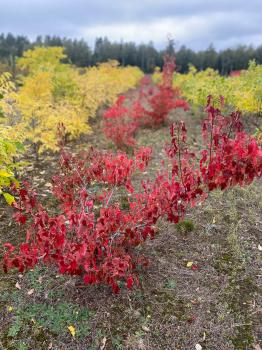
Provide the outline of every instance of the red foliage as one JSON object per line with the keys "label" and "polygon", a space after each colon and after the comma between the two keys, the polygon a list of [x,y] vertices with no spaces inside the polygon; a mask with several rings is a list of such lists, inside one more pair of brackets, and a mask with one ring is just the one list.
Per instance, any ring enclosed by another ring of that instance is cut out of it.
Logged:
{"label": "red foliage", "polygon": [[216,188],[224,189],[236,185],[245,185],[251,183],[255,177],[261,176],[262,166],[262,153],[256,139],[242,131],[242,125],[240,121],[240,112],[232,112],[228,118],[224,118],[221,114],[220,110],[213,107],[211,95],[208,98],[208,104],[206,109],[207,113],[207,118],[203,124],[203,137],[207,144],[207,149],[202,151],[202,157],[200,163],[200,167],[203,180],[210,191]]}
{"label": "red foliage", "polygon": [[175,60],[175,56],[170,55],[166,54],[164,57],[164,62],[162,74],[162,85],[167,88],[172,88],[173,84],[173,75],[175,71],[176,65]]}
{"label": "red foliage", "polygon": [[230,72],[229,76],[231,77],[235,77],[240,76],[242,71],[240,70],[234,70]]}
{"label": "red foliage", "polygon": [[178,99],[179,94],[177,90],[172,88],[173,87],[168,87],[164,85],[158,85],[155,89],[143,94],[144,101],[143,105],[148,106],[143,109],[143,116],[141,119],[141,124],[144,126],[153,127],[157,127],[166,123],[168,118],[169,113],[174,109],[178,108],[182,108],[185,110],[189,109],[187,102],[181,99]]}
{"label": "red foliage", "polygon": [[190,109],[188,103],[179,97],[180,93],[178,89],[173,87],[173,75],[176,67],[175,62],[175,57],[167,55],[164,58],[164,63],[162,75],[162,82],[152,87],[147,84],[141,85],[139,97],[141,107],[143,104],[143,112],[140,119],[140,125],[145,126],[153,127],[157,127],[166,123],[169,113],[174,109],[178,108],[182,108],[186,110]]}
{"label": "red foliage", "polygon": [[[3,245],[6,251],[3,262],[5,271],[11,268],[17,268],[20,272],[33,267],[40,262],[56,265],[60,273],[82,276],[85,284],[104,283],[110,285],[115,293],[119,292],[119,281],[124,281],[129,289],[138,284],[137,266],[146,265],[147,261],[135,248],[140,245],[148,238],[153,238],[156,232],[155,225],[159,218],[166,217],[169,221],[177,223],[183,218],[187,209],[206,198],[209,192],[216,188],[223,190],[231,186],[249,184],[254,178],[262,176],[262,152],[255,139],[242,131],[239,113],[235,112],[224,118],[219,109],[213,108],[211,97],[208,98],[207,117],[203,124],[203,147],[199,154],[190,151],[187,144],[187,132],[184,122],[170,127],[171,143],[166,148],[168,159],[171,163],[171,172],[168,166],[158,173],[153,180],[142,181],[140,189],[136,192],[132,184],[132,178],[137,171],[144,171],[152,151],[147,148],[139,149],[131,159],[123,151],[116,154],[94,150],[75,156],[62,151],[61,156],[61,174],[54,177],[53,195],[59,203],[59,214],[51,216],[38,201],[35,193],[25,184],[24,188],[15,190],[18,200],[14,205],[15,211],[14,218],[16,222],[27,227],[25,241],[16,247],[9,243]],[[126,201],[124,207],[122,201],[123,197]]]}
{"label": "red foliage", "polygon": [[[178,89],[173,88],[173,76],[175,68],[175,58],[167,55],[166,54],[163,68],[162,83],[154,85],[149,77],[145,76],[141,81],[138,96],[133,102],[130,98],[128,102],[124,96],[120,96],[114,105],[105,112],[104,117],[104,132],[107,138],[112,140],[118,148],[123,148],[127,146],[131,147],[135,147],[135,134],[139,126],[140,127],[157,127],[166,123],[169,114],[173,109],[180,108],[186,110],[190,109],[188,103],[179,97],[180,93]],[[125,103],[130,105],[128,108],[124,106]]]}
{"label": "red foliage", "polygon": [[135,141],[134,136],[137,129],[138,125],[129,113],[131,111],[126,107],[124,105],[126,98],[125,96],[120,96],[117,100],[115,104],[106,111],[103,117],[104,119],[104,132],[107,138],[112,140],[118,148],[121,148],[131,146],[131,147],[135,146]]}
{"label": "red foliage", "polygon": [[138,264],[143,263],[143,258],[133,254],[132,249],[154,233],[149,223],[143,224],[143,212],[122,210],[120,201],[118,197],[123,191],[134,192],[131,180],[132,175],[137,171],[143,171],[148,163],[152,150],[148,148],[141,148],[135,154],[134,158],[128,158],[125,153],[118,152],[116,155],[91,149],[88,153],[76,156],[61,151],[61,174],[54,177],[53,195],[59,201],[61,214],[51,217],[37,200],[35,193],[29,190],[26,183],[24,189],[15,191],[20,200],[14,205],[17,211],[14,216],[17,222],[25,224],[21,218],[29,218],[25,240],[14,253],[14,246],[8,243],[4,246],[7,250],[4,259],[4,270],[17,267],[21,273],[27,268],[33,268],[35,264],[41,261],[46,264],[53,263],[58,267],[60,273],[66,273],[74,275],[83,275],[85,284],[106,283],[110,285],[116,293],[119,288],[116,282],[123,278],[130,289],[137,281],[137,276],[133,272]]}

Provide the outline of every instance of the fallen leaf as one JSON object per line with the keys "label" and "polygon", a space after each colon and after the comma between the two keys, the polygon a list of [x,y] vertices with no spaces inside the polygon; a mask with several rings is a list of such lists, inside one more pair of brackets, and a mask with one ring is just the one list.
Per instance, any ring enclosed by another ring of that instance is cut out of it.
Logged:
{"label": "fallen leaf", "polygon": [[138,346],[139,350],[144,350],[145,348],[145,346],[142,338],[141,337],[138,341]]}
{"label": "fallen leaf", "polygon": [[196,350],[202,350],[202,346],[200,344],[196,344],[195,347]]}
{"label": "fallen leaf", "polygon": [[142,326],[142,328],[144,331],[149,332],[151,330],[146,326]]}
{"label": "fallen leaf", "polygon": [[257,250],[262,251],[262,247],[259,243],[258,248],[259,249]]}
{"label": "fallen leaf", "polygon": [[74,339],[76,332],[76,330],[74,326],[70,325],[69,327],[68,325],[68,329]]}
{"label": "fallen leaf", "polygon": [[30,289],[27,293],[28,295],[32,295],[34,293],[34,289]]}
{"label": "fallen leaf", "polygon": [[189,268],[192,267],[193,263],[194,262],[190,261],[186,263],[188,264],[185,266]]}
{"label": "fallen leaf", "polygon": [[21,290],[21,287],[18,281],[15,285],[16,288],[20,290]]}
{"label": "fallen leaf", "polygon": [[7,308],[8,312],[12,312],[13,311],[13,307],[12,306],[8,306]]}
{"label": "fallen leaf", "polygon": [[105,348],[106,343],[107,339],[105,336],[102,340],[102,343],[100,347],[100,350],[104,350]]}
{"label": "fallen leaf", "polygon": [[254,349],[257,350],[262,350],[259,344],[255,344],[257,345],[254,345]]}

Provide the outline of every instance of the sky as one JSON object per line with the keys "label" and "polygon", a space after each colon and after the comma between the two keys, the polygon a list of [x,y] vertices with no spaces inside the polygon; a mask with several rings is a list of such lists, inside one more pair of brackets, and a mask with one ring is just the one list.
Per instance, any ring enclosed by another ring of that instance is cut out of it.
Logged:
{"label": "sky", "polygon": [[153,41],[157,48],[163,48],[166,44],[168,35],[175,40],[177,46],[184,45],[195,50],[206,49],[211,43],[218,49],[233,47],[242,44],[257,46],[262,44],[262,0],[90,0],[0,0],[0,33],[9,33],[25,35],[34,40],[37,35],[55,35],[85,39],[92,47],[97,36],[106,36],[113,41],[133,41],[137,43]]}

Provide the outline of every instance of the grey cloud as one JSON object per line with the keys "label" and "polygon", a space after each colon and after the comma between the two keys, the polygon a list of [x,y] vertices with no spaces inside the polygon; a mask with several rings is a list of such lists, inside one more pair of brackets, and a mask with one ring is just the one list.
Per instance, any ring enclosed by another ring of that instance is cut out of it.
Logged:
{"label": "grey cloud", "polygon": [[[104,35],[110,32],[110,28],[114,27],[117,32],[117,25],[123,31],[119,34],[125,41],[125,25],[136,26],[151,25],[166,20],[173,20],[174,24],[167,33],[163,33],[163,43],[166,39],[166,34],[174,32],[187,32],[175,38],[182,44],[184,43],[194,48],[206,47],[210,42],[217,43],[223,46],[223,42],[232,42],[254,40],[262,34],[262,0],[221,0],[217,1],[211,0],[117,0],[113,1],[105,0],[26,0],[0,0],[0,32],[9,32],[27,35],[33,38],[39,34],[46,34],[73,37],[83,37],[90,42],[94,37],[85,37],[85,31],[95,33],[96,28],[106,28],[100,33]],[[149,33],[148,40],[154,40],[155,33]],[[175,28],[175,24],[184,26],[181,30]],[[138,41],[136,36],[131,40]],[[192,29],[191,23],[196,23]],[[256,45],[261,42],[251,42]],[[157,30],[157,24],[153,28]]]}

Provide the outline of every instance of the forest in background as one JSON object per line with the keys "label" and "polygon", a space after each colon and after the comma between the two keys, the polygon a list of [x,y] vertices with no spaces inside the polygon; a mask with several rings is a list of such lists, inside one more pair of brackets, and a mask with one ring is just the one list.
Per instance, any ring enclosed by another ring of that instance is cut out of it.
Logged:
{"label": "forest in background", "polygon": [[[156,49],[153,42],[137,44],[133,42],[115,42],[111,41],[107,38],[96,38],[93,50],[84,39],[78,39],[62,38],[58,36],[39,36],[33,41],[22,35],[0,34],[0,72],[8,69],[15,74],[15,58],[23,56],[23,52],[36,46],[60,46],[64,47],[68,62],[80,67],[85,67],[89,66],[112,59],[119,61],[122,66],[130,65],[140,67],[145,73],[151,73],[156,66],[163,67],[163,50]],[[229,48],[218,51],[214,48],[212,44],[205,50],[195,51],[183,45],[175,49],[175,43],[171,40],[164,51],[171,52],[175,51],[176,56],[177,70],[182,73],[187,73],[189,64],[193,65],[199,70],[203,70],[209,67],[219,71],[220,74],[226,75],[235,70],[246,69],[250,60],[255,60],[258,64],[262,64],[262,45],[257,47],[242,45],[233,48]]]}

